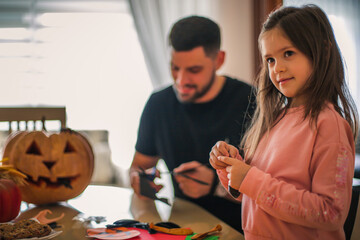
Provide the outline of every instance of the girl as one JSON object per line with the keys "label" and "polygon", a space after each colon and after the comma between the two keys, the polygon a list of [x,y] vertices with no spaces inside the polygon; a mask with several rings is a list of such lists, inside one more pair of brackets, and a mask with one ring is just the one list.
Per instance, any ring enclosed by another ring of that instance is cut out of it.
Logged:
{"label": "girl", "polygon": [[242,200],[242,217],[245,239],[345,239],[343,227],[350,206],[355,153],[354,141],[358,131],[358,120],[356,107],[350,95],[344,79],[344,72],[342,58],[329,21],[321,9],[313,5],[308,5],[301,8],[285,7],[273,12],[264,24],[259,39],[259,46],[263,60],[263,68],[255,83],[257,90],[257,109],[251,125],[241,145],[245,152],[245,161],[240,157],[238,149],[224,142],[217,142],[210,153],[210,163],[215,168],[222,183],[236,199]]}

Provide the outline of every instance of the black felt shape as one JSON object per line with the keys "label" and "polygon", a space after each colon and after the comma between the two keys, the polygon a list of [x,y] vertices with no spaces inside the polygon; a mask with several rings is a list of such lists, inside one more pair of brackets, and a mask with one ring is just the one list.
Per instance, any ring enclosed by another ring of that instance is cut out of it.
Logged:
{"label": "black felt shape", "polygon": [[238,198],[240,196],[240,192],[237,190],[233,188],[229,185],[228,188],[229,193],[235,198]]}
{"label": "black felt shape", "polygon": [[148,197],[154,200],[158,200],[170,206],[170,203],[169,203],[167,198],[159,198],[156,196],[156,192],[154,188],[152,186],[151,188],[150,182],[151,182],[148,178],[146,174],[141,172],[140,174],[139,172],[140,180],[140,194],[144,196]]}
{"label": "black felt shape", "polygon": [[140,223],[139,221],[130,219],[120,219],[122,220],[118,220],[113,223],[115,225],[117,225],[117,227],[132,227],[134,224],[139,223]]}
{"label": "black felt shape", "polygon": [[170,229],[176,228],[180,228],[180,226],[172,222],[158,222],[160,223],[156,223],[155,226],[156,226],[162,227]]}

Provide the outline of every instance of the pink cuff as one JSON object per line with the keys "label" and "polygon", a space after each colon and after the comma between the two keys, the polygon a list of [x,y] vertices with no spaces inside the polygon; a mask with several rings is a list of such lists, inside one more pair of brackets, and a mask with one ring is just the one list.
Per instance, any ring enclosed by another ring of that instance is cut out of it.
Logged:
{"label": "pink cuff", "polygon": [[257,168],[253,166],[248,172],[240,186],[239,191],[244,194],[245,194],[252,199],[256,200],[262,186],[265,173]]}

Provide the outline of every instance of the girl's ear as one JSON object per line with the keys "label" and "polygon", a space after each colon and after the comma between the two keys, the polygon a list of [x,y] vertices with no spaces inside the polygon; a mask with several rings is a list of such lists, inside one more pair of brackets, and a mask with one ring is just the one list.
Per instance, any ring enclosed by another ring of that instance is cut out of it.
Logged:
{"label": "girl's ear", "polygon": [[225,52],[221,50],[217,53],[216,60],[216,70],[218,70],[223,64],[225,60]]}

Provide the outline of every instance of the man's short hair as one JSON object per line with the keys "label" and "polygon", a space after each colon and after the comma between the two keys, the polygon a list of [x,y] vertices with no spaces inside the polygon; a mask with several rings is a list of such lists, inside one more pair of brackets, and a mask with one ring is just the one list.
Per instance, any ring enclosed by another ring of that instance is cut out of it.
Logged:
{"label": "man's short hair", "polygon": [[205,54],[208,56],[212,56],[220,50],[221,39],[220,30],[219,26],[213,21],[205,17],[197,16],[189,16],[181,19],[174,24],[169,35],[169,45],[176,51],[188,51],[200,46],[204,47]]}

